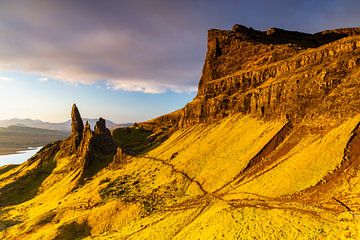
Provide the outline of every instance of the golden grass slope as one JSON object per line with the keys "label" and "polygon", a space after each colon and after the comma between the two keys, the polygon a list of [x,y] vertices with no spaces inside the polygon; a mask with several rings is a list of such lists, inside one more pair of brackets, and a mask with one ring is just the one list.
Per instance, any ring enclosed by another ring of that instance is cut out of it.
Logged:
{"label": "golden grass slope", "polygon": [[[337,202],[333,202],[333,208],[329,209],[313,203],[306,203],[297,198],[287,197],[301,190],[314,186],[342,164],[344,151],[354,129],[360,120],[359,116],[352,118],[335,128],[323,133],[303,135],[297,144],[275,158],[271,156],[284,147],[290,145],[292,136],[296,134],[297,128],[274,148],[272,152],[261,161],[270,162],[257,169],[247,168],[248,164],[273,138],[277,136],[286,123],[282,122],[263,122],[248,116],[234,115],[216,123],[208,124],[200,124],[187,129],[177,131],[158,147],[141,156],[131,157],[119,165],[111,164],[83,182],[79,182],[78,169],[71,169],[72,157],[56,159],[56,166],[42,184],[36,197],[19,205],[0,207],[0,239],[184,239],[360,239],[360,209],[355,207],[360,204],[356,197],[350,211]],[[360,196],[360,176],[358,172],[350,181],[351,185],[346,189],[354,196]],[[16,179],[17,168],[0,175],[0,183],[2,187]]]}
{"label": "golden grass slope", "polygon": [[[178,169],[185,171],[192,177],[199,181],[207,191],[215,191],[233,178],[241,171],[245,168],[248,163],[264,146],[285,124],[284,122],[264,122],[256,120],[248,116],[242,117],[236,116],[234,117],[225,119],[218,123],[207,125],[203,124],[194,126],[187,129],[178,131],[174,134],[160,147],[149,153],[148,156],[168,161],[177,166]],[[172,156],[176,156],[174,159],[170,160]]]}
{"label": "golden grass slope", "polygon": [[320,134],[310,134],[304,137],[293,149],[266,168],[261,172],[244,180],[239,186],[233,186],[235,189],[230,192],[231,194],[236,193],[246,192],[269,197],[277,197],[285,195],[290,195],[296,192],[310,187],[315,185],[322,180],[322,178],[341,165],[344,155],[344,150],[349,139],[352,131],[360,121],[359,117],[349,120],[340,126],[332,130],[322,137]]}

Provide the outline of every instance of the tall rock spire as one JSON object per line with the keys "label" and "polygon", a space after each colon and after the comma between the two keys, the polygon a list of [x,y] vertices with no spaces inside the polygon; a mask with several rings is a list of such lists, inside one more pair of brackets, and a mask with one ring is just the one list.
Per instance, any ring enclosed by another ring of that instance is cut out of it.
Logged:
{"label": "tall rock spire", "polygon": [[72,107],[71,118],[71,127],[72,131],[71,135],[76,138],[76,145],[78,146],[80,144],[84,128],[84,125],[79,111],[75,103]]}

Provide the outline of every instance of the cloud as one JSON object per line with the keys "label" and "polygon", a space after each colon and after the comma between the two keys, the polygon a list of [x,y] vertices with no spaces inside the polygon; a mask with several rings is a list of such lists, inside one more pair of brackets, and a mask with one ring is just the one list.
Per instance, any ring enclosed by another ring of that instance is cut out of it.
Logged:
{"label": "cloud", "polygon": [[0,82],[10,82],[14,80],[11,78],[5,77],[1,77],[0,75]]}
{"label": "cloud", "polygon": [[[312,1],[292,1],[279,0],[270,2],[263,0],[226,1],[219,3],[212,1],[163,1],[159,0],[147,1],[143,0],[125,1],[92,1],[80,0],[76,1],[64,0],[60,1],[52,0],[45,1],[39,0],[3,0],[0,4],[0,70],[17,70],[42,76],[42,79],[54,79],[73,84],[94,84],[104,81],[109,88],[117,90],[159,93],[166,91],[186,92],[195,90],[199,80],[206,49],[206,33],[208,28],[230,28],[235,22],[261,29],[273,26],[312,32],[328,28],[347,26],[360,22],[360,17],[357,13],[359,2],[348,0],[340,5],[335,1],[318,0],[316,4]],[[337,17],[335,23],[330,16]]]}
{"label": "cloud", "polygon": [[40,82],[47,82],[49,79],[45,77],[42,77],[37,80]]}
{"label": "cloud", "polygon": [[195,86],[191,87],[186,86],[172,85],[164,83],[160,84],[155,80],[149,80],[145,81],[137,79],[118,80],[114,79],[116,80],[111,80],[107,81],[107,85],[108,89],[119,90],[129,91],[136,92],[142,92],[151,94],[155,94],[162,93],[169,89],[170,89],[175,92],[181,93],[182,92],[194,92],[198,89]]}
{"label": "cloud", "polygon": [[198,40],[194,41],[194,36],[184,33],[162,19],[168,17],[170,9],[149,5],[154,12],[149,14],[144,11],[139,11],[138,6],[131,3],[124,4],[114,1],[109,4],[103,4],[96,1],[91,5],[84,1],[45,1],[30,1],[22,2],[14,0],[0,3],[0,70],[18,70],[42,76],[39,82],[49,78],[70,83],[93,84],[100,81],[105,81],[107,85],[113,89],[129,91],[140,91],[148,93],[158,93],[166,91],[192,91],[197,84],[202,66],[203,47],[196,49]]}

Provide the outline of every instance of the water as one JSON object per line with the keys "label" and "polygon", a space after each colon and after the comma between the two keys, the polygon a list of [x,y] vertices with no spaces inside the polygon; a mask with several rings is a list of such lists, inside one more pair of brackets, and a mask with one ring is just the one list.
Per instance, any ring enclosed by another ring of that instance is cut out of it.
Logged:
{"label": "water", "polygon": [[38,152],[42,147],[29,147],[28,150],[17,151],[17,153],[13,154],[4,155],[0,155],[0,167],[5,165],[12,164],[20,164],[24,162]]}

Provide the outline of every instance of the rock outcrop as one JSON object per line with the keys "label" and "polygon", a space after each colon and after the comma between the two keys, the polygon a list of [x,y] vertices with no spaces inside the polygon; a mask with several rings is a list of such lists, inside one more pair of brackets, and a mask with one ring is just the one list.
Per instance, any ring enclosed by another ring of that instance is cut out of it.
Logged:
{"label": "rock outcrop", "polygon": [[106,155],[114,155],[116,151],[116,146],[113,140],[110,130],[106,128],[105,120],[101,117],[97,122],[94,131],[91,130],[90,124],[87,121],[84,128],[82,119],[78,109],[74,103],[72,108],[71,117],[71,122],[72,130],[71,134],[68,139],[64,140],[61,144],[59,151],[58,157],[60,158],[68,156],[76,156],[75,159],[74,166],[82,168],[86,170],[92,163],[98,157]]}
{"label": "rock outcrop", "polygon": [[90,127],[90,123],[86,122],[82,137],[82,138],[77,154],[78,161],[83,168],[86,169],[88,168],[92,161],[94,161],[95,157],[95,143],[94,134]]}
{"label": "rock outcrop", "polygon": [[235,25],[232,30],[223,30],[211,29],[208,33],[208,49],[196,98],[182,109],[173,113],[154,119],[142,124],[146,128],[159,129],[163,126],[184,128],[199,123],[216,121],[234,113],[249,114],[266,120],[275,119],[291,120],[294,124],[306,121],[314,121],[323,122],[326,118],[326,124],[336,124],[360,111],[360,107],[357,88],[359,82],[360,50],[360,28],[350,28],[324,31],[316,34],[309,34],[273,28],[263,32],[239,25]]}
{"label": "rock outcrop", "polygon": [[127,158],[127,154],[120,148],[117,148],[116,153],[113,158],[112,167],[111,165],[112,169],[117,169],[122,164],[126,163]]}
{"label": "rock outcrop", "polygon": [[97,152],[106,155],[111,154],[115,154],[116,150],[116,146],[112,137],[110,130],[106,127],[106,123],[104,119],[103,118],[99,118],[94,128],[95,142],[95,148]]}
{"label": "rock outcrop", "polygon": [[110,155],[114,155],[116,151],[116,146],[112,138],[110,130],[106,128],[105,121],[104,119],[100,118],[96,123],[94,131],[92,131],[88,122],[87,121],[84,129],[82,137],[79,147],[77,151],[77,160],[81,166],[85,169],[89,167],[96,158],[98,156]]}

